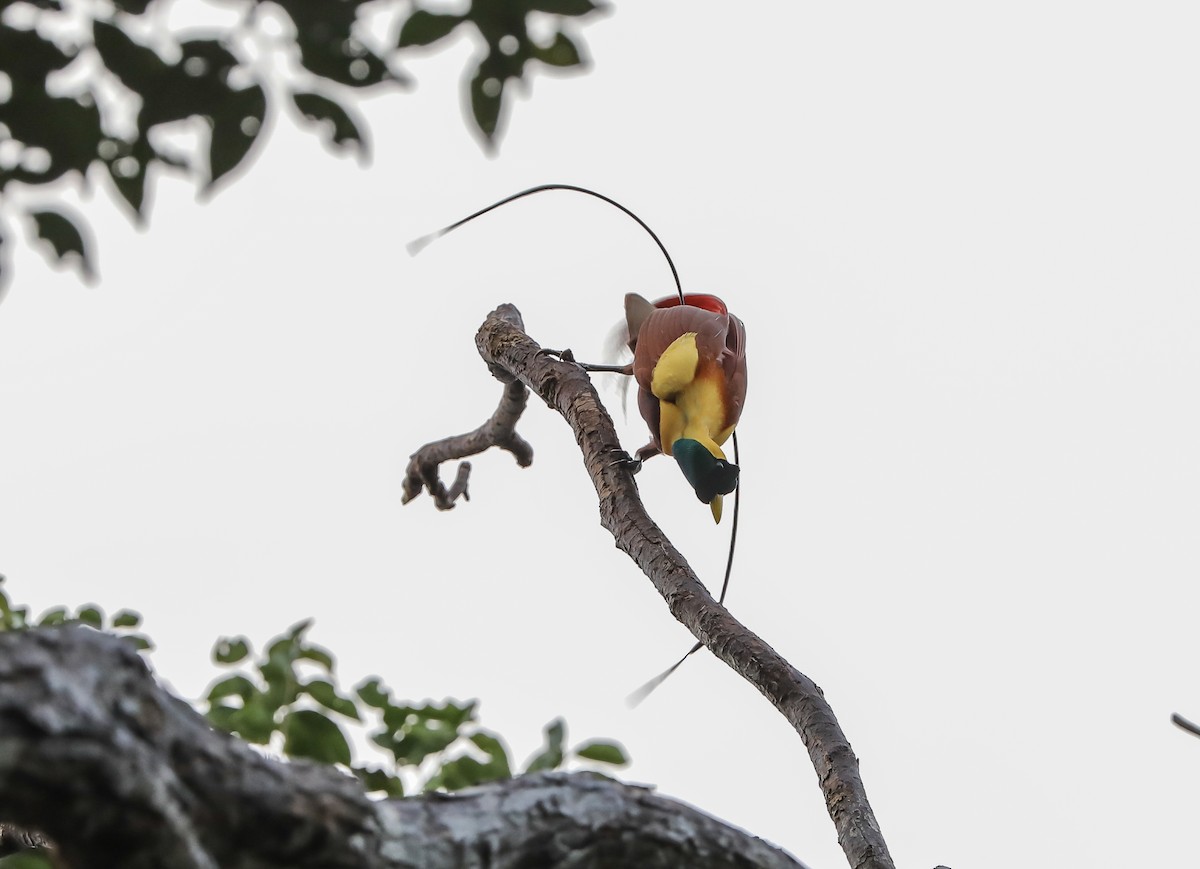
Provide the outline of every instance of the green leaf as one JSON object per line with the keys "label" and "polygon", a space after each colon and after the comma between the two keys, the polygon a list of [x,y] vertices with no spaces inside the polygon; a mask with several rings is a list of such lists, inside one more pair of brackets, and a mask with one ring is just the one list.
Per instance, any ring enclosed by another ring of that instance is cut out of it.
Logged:
{"label": "green leaf", "polygon": [[606,741],[594,740],[576,747],[574,754],[580,758],[597,762],[619,766],[626,765],[629,761],[623,749],[616,743]]}
{"label": "green leaf", "polygon": [[67,54],[51,41],[43,39],[35,29],[26,30],[8,26],[0,26],[0,69],[17,82],[43,88],[47,74],[64,67],[75,58],[74,52]]}
{"label": "green leaf", "polygon": [[390,797],[404,797],[404,783],[397,777],[390,774],[384,770],[376,768],[353,767],[353,771],[363,784],[367,792],[381,792]]}
{"label": "green leaf", "polygon": [[471,736],[471,741],[487,755],[487,762],[481,762],[468,755],[445,762],[438,771],[426,784],[424,788],[426,792],[442,788],[451,791],[488,782],[511,778],[511,771],[506,750],[502,743],[492,734],[485,731],[481,731]]}
{"label": "green leaf", "polygon": [[0,121],[7,129],[7,136],[28,148],[42,148],[50,157],[49,164],[32,169],[19,164],[0,171],[0,180],[14,180],[34,184],[44,184],[74,171],[83,176],[97,157],[97,150],[102,137],[99,110],[94,102],[84,98],[50,96],[41,85],[20,87],[15,80],[8,100],[0,104]]}
{"label": "green leaf", "polygon": [[441,704],[428,703],[419,707],[388,704],[383,710],[385,723],[394,729],[398,729],[416,724],[423,724],[427,722],[441,722],[457,730],[466,723],[475,720],[477,701],[472,700],[460,705],[448,699]]}
{"label": "green leaf", "polygon": [[60,606],[51,609],[42,614],[38,621],[38,626],[50,626],[63,624],[68,620],[66,608]]}
{"label": "green leaf", "polygon": [[465,756],[444,763],[437,773],[425,784],[423,791],[429,792],[439,789],[444,789],[448,791],[455,791],[481,783],[488,780],[486,767],[474,758]]}
{"label": "green leaf", "polygon": [[[199,39],[185,41],[180,44],[183,73],[210,90],[214,83],[226,84],[232,70],[239,65],[239,59],[219,39]],[[225,96],[227,92],[213,89],[211,93]]]}
{"label": "green leaf", "polygon": [[561,32],[557,32],[551,45],[544,47],[538,46],[533,49],[533,57],[546,64],[559,67],[570,67],[582,64],[581,54],[571,39]]}
{"label": "green leaf", "polygon": [[122,609],[113,616],[112,622],[112,626],[118,628],[136,627],[141,624],[142,617],[138,612],[127,609]]}
{"label": "green leaf", "polygon": [[249,641],[243,636],[231,638],[220,638],[214,646],[212,656],[215,663],[222,664],[234,664],[246,658],[250,651]]}
{"label": "green leaf", "polygon": [[260,133],[266,110],[266,98],[262,87],[255,85],[235,93],[234,98],[226,101],[211,115],[212,129],[209,152],[210,164],[210,179],[206,189],[211,190],[220,179],[239,165],[247,155]]}
{"label": "green leaf", "polygon": [[419,764],[428,756],[444,750],[456,741],[458,737],[457,729],[435,722],[436,726],[430,726],[422,723],[414,726],[394,743],[393,750],[396,761],[403,764]]}
{"label": "green leaf", "polygon": [[372,734],[370,738],[371,742],[388,753],[394,756],[396,749],[396,743],[392,731],[388,730],[383,730]]}
{"label": "green leaf", "polygon": [[93,40],[105,67],[120,79],[125,86],[139,94],[152,93],[157,83],[163,81],[171,67],[153,50],[134,41],[120,27],[107,22],[93,20]]}
{"label": "green leaf", "polygon": [[338,148],[356,148],[364,154],[368,148],[360,128],[342,106],[327,97],[312,92],[299,92],[292,95],[294,103],[306,118],[323,126],[328,141]]}
{"label": "green leaf", "polygon": [[149,651],[154,648],[153,644],[147,636],[139,633],[132,633],[130,634],[124,634],[120,635],[120,639],[130,644],[138,651]]}
{"label": "green leaf", "polygon": [[328,650],[320,646],[314,645],[305,645],[301,649],[298,655],[299,659],[312,661],[318,664],[327,672],[332,672],[335,665],[334,657]]}
{"label": "green leaf", "polygon": [[214,704],[208,709],[205,716],[213,726],[226,732],[234,732],[236,728],[236,718],[242,712],[241,708],[222,704]]}
{"label": "green leaf", "polygon": [[305,633],[311,628],[314,623],[314,618],[307,618],[295,623],[288,631],[285,637],[280,640],[280,642],[289,641],[294,641],[302,639]]}
{"label": "green leaf", "polygon": [[511,777],[511,766],[507,749],[497,736],[487,731],[482,730],[470,735],[470,741],[483,751],[489,758],[486,767],[495,774],[494,779],[507,778]]}
{"label": "green leaf", "polygon": [[448,14],[437,14],[422,10],[416,10],[405,22],[400,31],[397,48],[429,45],[447,36],[460,24],[465,20],[465,16]]}
{"label": "green leaf", "polygon": [[293,703],[299,695],[300,687],[299,681],[293,666],[281,663],[278,659],[274,659],[262,665],[259,669],[266,683],[266,689],[263,693],[263,701],[270,709],[275,710]]}
{"label": "green leaf", "polygon": [[369,706],[379,709],[383,709],[390,706],[390,700],[389,693],[378,677],[373,677],[358,686],[355,690],[361,700]]}
{"label": "green leaf", "polygon": [[563,745],[565,737],[565,724],[562,718],[557,718],[544,727],[545,747],[526,765],[525,772],[529,773],[557,769],[562,765],[564,758]]}
{"label": "green leaf", "polygon": [[103,613],[96,605],[88,605],[78,610],[75,617],[79,621],[92,627],[97,629],[101,629],[103,625]]}
{"label": "green leaf", "polygon": [[349,766],[351,761],[351,752],[345,735],[337,724],[320,712],[309,710],[298,710],[289,713],[284,719],[281,729],[285,735],[284,753],[291,758],[302,757],[325,763],[338,763]]}
{"label": "green leaf", "polygon": [[134,220],[140,223],[145,219],[147,170],[156,159],[160,159],[144,135],[139,135],[131,144],[119,139],[107,139],[101,146],[110,152],[104,161],[111,179],[118,192],[134,211]]}
{"label": "green leaf", "polygon": [[412,708],[411,712],[421,718],[445,722],[456,728],[460,727],[464,724],[475,719],[477,701],[473,700],[461,705],[447,699],[441,704],[428,703],[421,707]]}
{"label": "green leaf", "polygon": [[339,694],[333,685],[327,681],[315,679],[310,681],[305,685],[303,690],[318,703],[356,721],[361,721],[357,708],[351,700]]}
{"label": "green leaf", "polygon": [[0,858],[0,869],[54,869],[54,865],[44,852],[27,851]]}
{"label": "green leaf", "polygon": [[210,688],[206,697],[209,703],[231,696],[238,696],[245,701],[259,691],[256,687],[246,676],[235,674],[215,682]]}
{"label": "green leaf", "polygon": [[538,11],[553,14],[572,16],[584,15],[600,7],[589,0],[526,0],[525,6],[532,11]]}
{"label": "green leaf", "polygon": [[69,256],[76,258],[83,276],[89,280],[95,277],[95,272],[80,230],[71,219],[60,211],[34,211],[30,215],[35,222],[38,236],[50,245],[57,259],[61,262]]}
{"label": "green leaf", "polygon": [[275,708],[268,703],[265,695],[260,692],[252,695],[242,708],[235,711],[232,720],[231,731],[237,733],[248,742],[261,745],[268,743],[273,733],[280,728],[275,719]]}
{"label": "green leaf", "polygon": [[353,32],[358,19],[358,4],[351,2],[314,2],[310,0],[277,0],[296,24],[296,41],[299,47],[301,65],[318,76],[352,87],[365,87],[378,84],[394,78],[383,59],[372,52],[357,39]]}
{"label": "green leaf", "polygon": [[503,102],[503,94],[504,80],[492,74],[481,65],[472,78],[469,87],[472,112],[477,128],[483,135],[486,143],[489,147],[493,146],[499,123]]}
{"label": "green leaf", "polygon": [[274,708],[293,703],[298,695],[300,687],[296,666],[304,651],[303,635],[312,624],[312,620],[308,619],[294,625],[286,635],[278,638],[268,647],[266,660],[260,664],[259,671],[267,684],[266,701]]}

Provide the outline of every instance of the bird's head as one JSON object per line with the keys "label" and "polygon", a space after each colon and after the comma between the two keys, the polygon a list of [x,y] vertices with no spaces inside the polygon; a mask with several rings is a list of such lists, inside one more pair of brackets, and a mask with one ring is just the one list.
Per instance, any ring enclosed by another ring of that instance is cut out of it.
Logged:
{"label": "bird's head", "polygon": [[721,457],[717,457],[699,441],[688,438],[681,438],[672,444],[672,453],[687,480],[693,488],[699,500],[710,505],[715,521],[720,522],[722,507],[722,496],[731,492],[736,488],[740,471],[738,466]]}

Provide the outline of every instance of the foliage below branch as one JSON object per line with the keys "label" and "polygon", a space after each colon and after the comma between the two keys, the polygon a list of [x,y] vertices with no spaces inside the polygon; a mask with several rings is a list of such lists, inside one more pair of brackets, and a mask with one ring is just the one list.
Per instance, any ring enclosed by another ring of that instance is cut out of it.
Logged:
{"label": "foliage below branch", "polygon": [[43,831],[73,869],[139,869],[171,865],[173,869],[342,867],[392,869],[553,865],[598,866],[798,867],[787,854],[701,813],[647,791],[585,773],[539,772],[453,794],[431,794],[403,799],[368,800],[359,781],[329,766],[300,760],[283,764],[214,729],[188,706],[157,687],[138,653],[118,639],[77,626],[66,625],[0,634],[0,792],[0,820]]}

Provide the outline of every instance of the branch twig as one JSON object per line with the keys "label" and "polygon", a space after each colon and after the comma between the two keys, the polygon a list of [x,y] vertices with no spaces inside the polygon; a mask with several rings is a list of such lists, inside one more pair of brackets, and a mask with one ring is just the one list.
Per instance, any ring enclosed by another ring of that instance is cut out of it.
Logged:
{"label": "branch twig", "polygon": [[574,432],[598,496],[602,525],[612,533],[617,543],[649,577],[675,617],[717,656],[763,693],[796,729],[808,749],[841,845],[853,869],[893,869],[893,863],[865,793],[856,758],[820,688],[731,615],[715,601],[684,559],[644,510],[631,473],[612,460],[622,452],[613,424],[583,369],[539,354],[539,346],[525,334],[517,308],[506,304],[489,314],[476,336],[477,349],[494,374],[523,382],[566,419]]}
{"label": "branch twig", "polygon": [[1177,726],[1193,735],[1200,737],[1200,726],[1194,723],[1181,715],[1177,713],[1172,713],[1171,720]]}
{"label": "branch twig", "polygon": [[[506,385],[497,408],[488,420],[471,432],[446,438],[426,444],[411,455],[403,485],[402,503],[408,503],[427,489],[439,510],[452,510],[459,496],[469,501],[468,480],[471,467],[470,462],[460,462],[453,484],[447,489],[441,481],[437,468],[444,462],[478,454],[493,446],[510,451],[521,468],[532,464],[533,448],[515,432],[515,426],[527,404],[528,392],[524,384],[501,369],[493,367],[491,372]],[[524,329],[519,313],[512,308],[514,326]]]}

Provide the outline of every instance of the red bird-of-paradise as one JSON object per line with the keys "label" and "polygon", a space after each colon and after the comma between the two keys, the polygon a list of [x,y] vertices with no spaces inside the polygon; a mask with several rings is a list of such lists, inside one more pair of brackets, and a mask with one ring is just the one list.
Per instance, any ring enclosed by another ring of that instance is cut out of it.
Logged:
{"label": "red bird-of-paradise", "polygon": [[626,323],[634,358],[630,371],[638,385],[638,407],[651,432],[651,442],[637,452],[640,460],[661,452],[674,458],[701,501],[709,504],[716,522],[722,518],[722,497],[736,489],[740,469],[728,460],[722,447],[735,430],[745,400],[747,377],[744,325],[717,296],[695,293],[667,297],[652,303],[632,292],[625,297]]}

